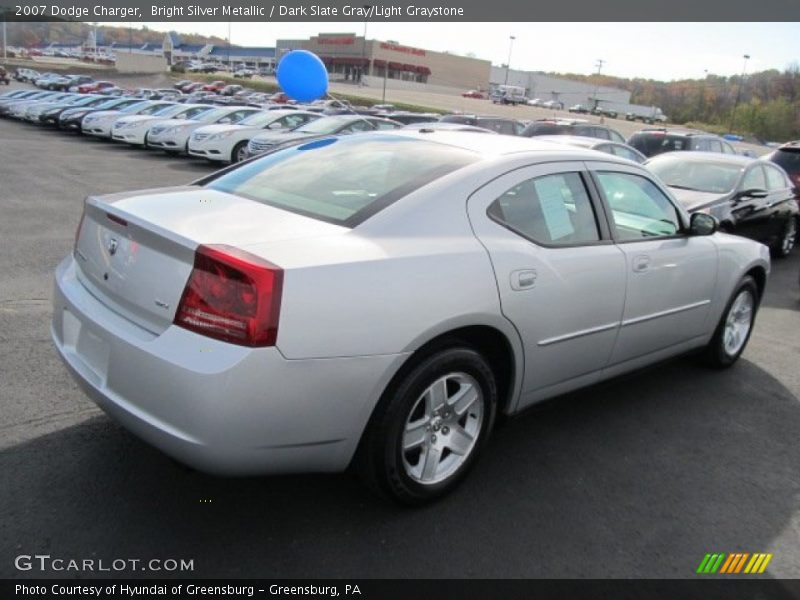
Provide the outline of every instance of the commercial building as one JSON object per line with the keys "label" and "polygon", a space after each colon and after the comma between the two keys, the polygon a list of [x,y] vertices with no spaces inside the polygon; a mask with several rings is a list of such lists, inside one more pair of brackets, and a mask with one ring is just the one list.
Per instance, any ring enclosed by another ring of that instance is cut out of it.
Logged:
{"label": "commercial building", "polygon": [[631,92],[625,90],[604,86],[596,86],[592,84],[543,74],[544,73],[509,69],[505,67],[492,66],[490,81],[492,87],[503,84],[519,86],[526,88],[526,96],[531,99],[538,98],[544,101],[552,100],[561,102],[566,107],[576,104],[593,107],[596,101],[601,106],[622,105],[630,103]]}
{"label": "commercial building", "polygon": [[367,76],[457,88],[487,88],[491,67],[490,61],[404,45],[398,42],[367,39],[354,33],[321,33],[306,40],[278,40],[276,44],[278,61],[283,54],[296,49],[303,49],[317,54],[326,65],[333,79],[349,81],[360,81],[362,77]]}

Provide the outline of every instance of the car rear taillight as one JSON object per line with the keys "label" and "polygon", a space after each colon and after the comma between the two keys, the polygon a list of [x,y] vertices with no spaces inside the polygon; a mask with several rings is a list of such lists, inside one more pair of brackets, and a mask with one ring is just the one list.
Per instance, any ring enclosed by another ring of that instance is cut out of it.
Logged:
{"label": "car rear taillight", "polygon": [[193,268],[181,298],[174,321],[176,325],[207,336],[235,344],[255,347],[272,346],[276,343],[283,281],[283,270],[267,261],[235,248],[223,245],[201,245],[196,249]]}

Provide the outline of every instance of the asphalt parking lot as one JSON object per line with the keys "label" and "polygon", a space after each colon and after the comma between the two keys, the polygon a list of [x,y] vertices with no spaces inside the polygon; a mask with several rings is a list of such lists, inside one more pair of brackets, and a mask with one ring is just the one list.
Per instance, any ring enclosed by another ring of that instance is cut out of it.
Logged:
{"label": "asphalt parking lot", "polygon": [[207,164],[59,133],[16,122],[0,121],[0,418],[0,577],[42,576],[14,569],[15,555],[47,554],[68,559],[194,559],[193,577],[691,577],[706,552],[774,552],[767,574],[774,577],[800,577],[800,320],[800,251],[774,265],[753,337],[741,361],[727,372],[710,371],[685,358],[552,401],[502,425],[473,474],[454,495],[421,510],[402,509],[374,498],[349,475],[235,479],[214,478],[182,468],[110,421],[80,392],[58,360],[49,336],[52,271],[70,250],[85,195],[185,183],[211,171]]}

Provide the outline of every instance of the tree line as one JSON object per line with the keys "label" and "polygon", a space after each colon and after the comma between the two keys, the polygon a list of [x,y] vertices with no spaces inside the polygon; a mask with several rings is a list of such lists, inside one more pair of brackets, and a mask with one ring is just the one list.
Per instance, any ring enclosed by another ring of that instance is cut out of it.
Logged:
{"label": "tree line", "polygon": [[597,85],[605,85],[631,91],[631,103],[660,107],[673,123],[684,124],[721,133],[731,132],[762,141],[784,141],[800,138],[800,64],[794,63],[782,71],[774,69],[748,74],[743,78],[740,74],[728,77],[709,74],[703,79],[686,79],[666,82],[639,78],[630,79],[604,75],[589,75],[569,74],[560,76]]}

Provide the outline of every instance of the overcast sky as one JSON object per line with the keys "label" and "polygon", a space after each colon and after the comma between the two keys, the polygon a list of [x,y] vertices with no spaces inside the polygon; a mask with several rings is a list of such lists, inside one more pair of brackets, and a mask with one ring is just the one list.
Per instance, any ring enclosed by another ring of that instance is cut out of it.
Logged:
{"label": "overcast sky", "polygon": [[[597,59],[604,59],[603,73],[626,77],[644,77],[662,80],[704,77],[704,70],[718,75],[730,75],[742,72],[744,53],[751,56],[746,68],[748,72],[774,68],[781,70],[800,58],[800,23],[420,23],[370,22],[366,37],[383,40],[394,40],[403,44],[432,50],[474,55],[497,64],[506,63],[509,50],[509,35],[515,35],[511,58],[511,67],[530,70],[584,73],[595,72]],[[231,25],[232,44],[273,46],[278,38],[306,38],[321,32],[350,32],[363,35],[364,23],[235,23]],[[192,32],[228,38],[228,22],[191,23],[145,23],[149,28],[166,31]]]}

